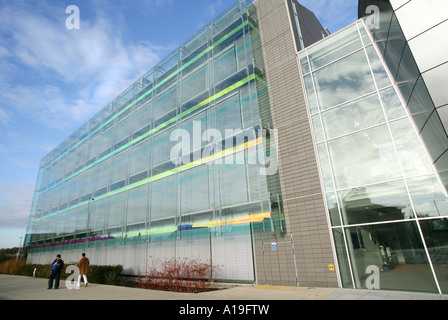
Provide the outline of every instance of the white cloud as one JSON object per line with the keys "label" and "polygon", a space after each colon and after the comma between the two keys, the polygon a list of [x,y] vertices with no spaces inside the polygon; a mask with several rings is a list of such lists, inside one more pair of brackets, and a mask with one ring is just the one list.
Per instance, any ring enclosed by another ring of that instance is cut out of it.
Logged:
{"label": "white cloud", "polygon": [[[10,70],[24,66],[31,72],[47,80],[42,83],[27,83],[26,78],[23,84],[8,84],[0,89],[3,109],[14,110],[18,115],[31,116],[46,126],[64,128],[69,121],[76,122],[85,121],[112,100],[160,60],[160,56],[164,49],[150,43],[128,44],[117,30],[118,26],[104,18],[98,18],[94,21],[82,21],[81,30],[67,30],[64,21],[50,18],[56,11],[63,20],[64,12],[55,7],[45,7],[45,12],[51,12],[51,15],[44,14],[42,10],[22,10],[21,1],[14,1],[0,9],[0,59],[8,54],[14,56],[16,60],[0,61],[1,65],[9,65]],[[10,119],[4,111],[0,115],[1,123],[6,124]],[[3,74],[3,84],[7,83]]]}

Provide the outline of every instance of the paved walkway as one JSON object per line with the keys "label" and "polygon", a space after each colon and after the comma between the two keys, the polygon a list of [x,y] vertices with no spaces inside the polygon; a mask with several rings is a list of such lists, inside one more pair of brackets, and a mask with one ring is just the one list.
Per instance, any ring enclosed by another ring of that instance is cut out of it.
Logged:
{"label": "paved walkway", "polygon": [[448,295],[408,292],[369,290],[353,290],[349,289],[270,286],[261,285],[257,286],[236,286],[226,289],[204,293],[194,294],[177,293],[103,285],[92,283],[79,289],[67,289],[63,279],[58,290],[47,290],[47,279],[27,277],[0,275],[0,300],[128,300],[186,300],[190,301],[199,300],[213,300],[217,301],[232,300],[246,301],[269,300],[371,300],[448,300]]}

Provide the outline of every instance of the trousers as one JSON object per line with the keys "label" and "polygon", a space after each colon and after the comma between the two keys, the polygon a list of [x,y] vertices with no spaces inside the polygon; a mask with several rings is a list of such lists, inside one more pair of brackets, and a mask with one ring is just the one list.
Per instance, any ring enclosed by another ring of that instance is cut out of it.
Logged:
{"label": "trousers", "polygon": [[81,277],[82,276],[83,278],[83,280],[86,286],[87,284],[88,283],[86,274],[84,274],[82,275],[78,275],[78,287],[80,287]]}
{"label": "trousers", "polygon": [[55,284],[55,289],[57,289],[59,288],[60,278],[61,270],[53,270],[49,278],[48,284],[48,288],[50,288],[50,290],[53,286],[53,281]]}

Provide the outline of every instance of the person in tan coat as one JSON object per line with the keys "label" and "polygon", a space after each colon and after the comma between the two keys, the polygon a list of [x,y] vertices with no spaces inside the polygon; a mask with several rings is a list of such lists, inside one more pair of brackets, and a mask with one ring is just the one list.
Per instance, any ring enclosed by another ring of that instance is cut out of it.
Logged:
{"label": "person in tan coat", "polygon": [[82,253],[82,258],[79,260],[78,265],[79,270],[78,277],[78,289],[80,286],[81,277],[82,275],[85,285],[86,288],[88,284],[87,277],[88,270],[89,264],[89,260],[85,255],[85,253]]}

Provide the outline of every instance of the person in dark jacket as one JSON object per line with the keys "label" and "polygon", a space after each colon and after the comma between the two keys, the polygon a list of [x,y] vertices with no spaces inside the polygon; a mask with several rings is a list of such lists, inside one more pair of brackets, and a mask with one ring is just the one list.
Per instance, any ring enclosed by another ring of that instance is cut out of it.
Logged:
{"label": "person in dark jacket", "polygon": [[55,282],[55,289],[59,288],[60,279],[60,275],[64,265],[64,261],[61,259],[61,255],[59,253],[56,258],[53,262],[51,268],[51,274],[49,278],[48,285],[48,289],[52,289],[53,287],[53,282]]}

